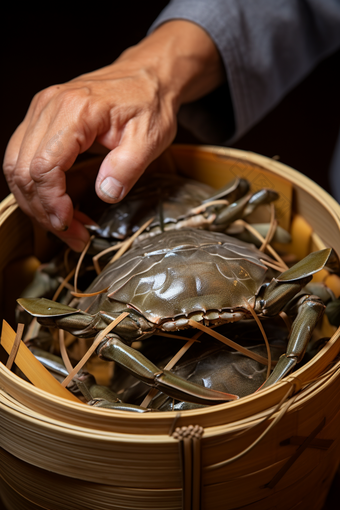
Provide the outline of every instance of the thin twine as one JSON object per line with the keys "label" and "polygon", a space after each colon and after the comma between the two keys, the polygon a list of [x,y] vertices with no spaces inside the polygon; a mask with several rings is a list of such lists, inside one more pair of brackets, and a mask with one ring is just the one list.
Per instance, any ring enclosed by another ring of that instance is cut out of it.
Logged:
{"label": "thin twine", "polygon": [[[206,471],[212,471],[223,467],[237,460],[245,455],[255,447],[281,419],[285,414],[289,408],[296,399],[298,395],[295,395],[292,399],[287,402],[283,406],[281,410],[275,418],[260,436],[250,445],[241,452],[233,457],[206,467],[205,468]],[[277,406],[274,412],[283,404],[290,395],[294,387],[290,385],[289,389],[284,396]],[[267,416],[264,421],[268,419]]]}
{"label": "thin twine", "polygon": [[[166,365],[163,370],[171,370],[173,367],[187,351],[197,340],[202,334],[202,332],[198,332],[190,339],[186,338],[187,342],[179,350]],[[145,397],[141,403],[141,407],[147,407],[150,402],[159,391],[157,388],[152,388]]]}
{"label": "thin twine", "polygon": [[268,366],[268,359],[253,352],[237,343],[222,335],[208,327],[196,321],[189,319],[188,323],[193,327],[200,329],[223,343],[247,356],[264,365]]}
{"label": "thin twine", "polygon": [[[246,454],[254,448],[282,418],[288,410],[291,405],[296,401],[302,388],[313,383],[319,382],[323,378],[327,378],[335,373],[340,369],[340,366],[333,367],[325,374],[320,375],[312,380],[303,383],[298,377],[292,376],[286,378],[286,380],[290,385],[289,389],[278,404],[274,408],[271,413],[262,420],[251,427],[252,428],[266,422],[283,404],[283,407],[276,417],[259,437],[243,451],[231,458],[209,466],[205,467],[205,471],[212,471],[223,467],[237,460]],[[289,398],[291,393],[295,395],[284,405],[285,400]],[[240,433],[248,432],[251,428],[248,428]]]}
{"label": "thin twine", "polygon": [[91,244],[91,243],[95,236],[91,236],[89,240],[83,250],[80,256],[76,267],[74,279],[74,286],[75,292],[78,292],[77,286],[79,273],[80,272],[80,268],[84,258]]}
{"label": "thin twine", "polygon": [[261,322],[255,311],[250,304],[244,297],[243,300],[247,309],[249,310],[258,326],[261,332],[265,342],[267,353],[268,363],[267,368],[266,379],[268,379],[270,372],[272,361],[271,352],[269,343],[268,339]]}
{"label": "thin twine", "polygon": [[270,204],[271,212],[271,219],[269,228],[266,236],[259,250],[264,252],[272,240],[273,237],[275,233],[276,229],[278,223],[275,217],[275,208],[274,203]]}
{"label": "thin twine", "polygon": [[99,334],[95,339],[93,343],[81,360],[78,363],[69,374],[62,382],[62,386],[66,387],[73,378],[79,371],[87,361],[93,353],[105,336],[120,322],[130,313],[124,311],[120,316],[113,321],[103,330]]}

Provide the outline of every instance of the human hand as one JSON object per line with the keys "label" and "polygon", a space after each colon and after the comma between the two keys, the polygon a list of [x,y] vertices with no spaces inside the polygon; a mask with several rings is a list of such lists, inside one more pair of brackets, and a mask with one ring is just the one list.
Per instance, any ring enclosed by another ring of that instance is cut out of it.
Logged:
{"label": "human hand", "polygon": [[59,235],[77,251],[83,248],[89,236],[80,219],[74,215],[72,202],[66,191],[65,173],[71,166],[78,155],[88,149],[96,140],[112,151],[104,159],[97,178],[96,189],[98,196],[107,202],[117,201],[125,195],[147,166],[172,140],[175,134],[175,114],[165,100],[158,99],[153,76],[127,63],[117,64],[80,77],[68,83],[51,87],[41,92],[34,98],[23,122],[13,135],[7,148],[4,165],[5,174],[10,188],[24,212],[36,219],[47,229]]}
{"label": "human hand", "polygon": [[[4,163],[4,171],[10,188],[24,212],[41,223],[43,227],[57,235],[76,251],[81,251],[89,237],[81,214],[74,212],[71,199],[67,192],[65,172],[70,168],[78,155],[89,149],[96,140],[110,151],[101,164],[96,182],[96,192],[103,201],[113,203],[122,199],[151,162],[172,142],[176,132],[176,114],[181,103],[198,98],[219,84],[223,76],[218,52],[207,34],[197,26],[187,21],[173,21],[163,25],[138,45],[129,49],[113,64],[94,72],[83,75],[67,83],[47,88],[34,97],[25,118],[13,135],[7,147]],[[212,70],[207,73],[207,61]],[[198,75],[202,75],[201,82],[196,81]],[[186,26],[183,32],[183,22]]]}

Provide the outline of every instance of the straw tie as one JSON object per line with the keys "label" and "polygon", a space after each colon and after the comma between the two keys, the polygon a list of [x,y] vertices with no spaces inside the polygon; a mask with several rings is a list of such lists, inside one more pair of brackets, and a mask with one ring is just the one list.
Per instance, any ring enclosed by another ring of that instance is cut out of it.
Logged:
{"label": "straw tie", "polygon": [[293,394],[295,394],[299,392],[302,388],[303,384],[301,380],[297,377],[292,375],[286,378],[287,382],[291,383],[293,387]]}
{"label": "straw tie", "polygon": [[24,324],[19,323],[17,327],[17,329],[15,339],[7,361],[6,366],[10,371],[17,355],[21,341],[24,329]]}
{"label": "straw tie", "polygon": [[173,433],[172,436],[173,438],[178,440],[191,439],[201,439],[202,436],[204,431],[203,427],[202,427],[198,425],[188,425],[190,426],[177,427]]}
{"label": "straw tie", "polygon": [[171,435],[175,439],[179,441],[179,447],[182,471],[183,486],[182,495],[182,510],[200,510],[201,506],[201,441],[204,431],[203,427],[196,425],[190,425],[188,426],[177,427]]}

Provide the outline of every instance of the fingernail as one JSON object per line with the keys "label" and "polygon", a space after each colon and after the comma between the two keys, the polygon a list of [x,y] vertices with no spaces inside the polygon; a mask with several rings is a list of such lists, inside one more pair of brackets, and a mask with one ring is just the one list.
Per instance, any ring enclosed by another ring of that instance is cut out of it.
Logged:
{"label": "fingernail", "polygon": [[66,231],[68,228],[68,226],[64,224],[60,221],[59,217],[54,214],[50,214],[49,217],[51,224],[55,230],[60,231]]}
{"label": "fingernail", "polygon": [[113,199],[118,200],[122,194],[123,188],[122,184],[114,178],[110,176],[104,179],[100,186],[101,191],[111,199]]}

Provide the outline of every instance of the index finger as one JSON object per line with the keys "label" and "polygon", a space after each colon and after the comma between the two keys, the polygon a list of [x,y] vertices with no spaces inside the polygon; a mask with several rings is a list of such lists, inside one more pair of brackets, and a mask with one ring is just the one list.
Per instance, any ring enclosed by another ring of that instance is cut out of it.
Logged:
{"label": "index finger", "polygon": [[[26,129],[26,133],[21,140],[19,127],[13,136],[7,149],[4,167],[10,188],[24,212],[35,219],[47,229],[51,231],[65,241],[74,251],[81,251],[88,240],[89,234],[81,222],[74,218],[74,214],[72,200],[66,192],[66,185],[65,172],[73,163],[80,148],[76,143],[73,149],[66,158],[65,143],[64,138],[68,133],[60,130],[48,140],[44,149],[39,149],[32,157],[31,153],[33,142],[30,148],[25,149],[29,144],[26,126],[22,126]],[[43,140],[40,145],[45,145]]]}
{"label": "index finger", "polygon": [[56,130],[52,129],[48,130],[36,149],[38,136],[36,128],[27,130],[23,139],[14,169],[13,169],[9,184],[19,203],[26,213],[36,218],[45,228],[63,231],[70,225],[73,215],[73,207],[72,202],[66,191],[66,185],[65,172],[71,167],[80,151],[76,138],[67,127]]}

